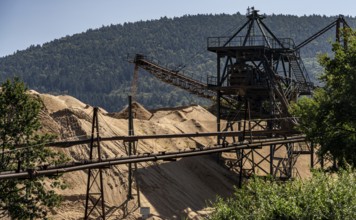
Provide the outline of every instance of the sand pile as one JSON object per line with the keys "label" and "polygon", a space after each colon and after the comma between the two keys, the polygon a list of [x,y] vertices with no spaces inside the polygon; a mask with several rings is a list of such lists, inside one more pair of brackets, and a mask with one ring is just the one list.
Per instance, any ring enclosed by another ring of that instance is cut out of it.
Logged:
{"label": "sand pile", "polygon": [[[189,215],[183,211],[189,208],[194,212],[204,208],[207,200],[213,200],[218,192],[224,196],[231,192],[235,183],[230,172],[217,165],[211,157],[205,156],[200,159],[194,158],[180,160],[174,163],[161,162],[139,163],[137,169],[137,181],[140,187],[141,197],[141,206],[150,207],[151,213],[156,219],[163,218],[171,219],[175,216]],[[151,113],[138,103],[133,103],[135,135],[154,134],[190,133],[198,131],[205,132],[215,130],[214,122],[215,117],[200,106],[195,106],[173,109],[166,109]],[[57,140],[71,140],[84,139],[90,137],[93,108],[70,96],[56,96],[45,94],[39,94],[33,91],[31,93],[37,96],[43,101],[45,108],[41,113],[41,118],[43,126],[43,132],[57,134]],[[128,187],[128,167],[124,165],[104,170],[104,184],[106,205],[109,213],[114,220],[124,217],[128,219],[135,219],[139,217],[139,209],[137,209],[137,200],[132,200],[126,204],[126,199]],[[63,178],[70,187],[64,191],[60,192],[64,198],[63,205],[53,213],[53,219],[81,219],[84,214],[84,206],[87,175],[87,170],[64,174]],[[186,138],[182,139],[164,139],[139,141],[138,146],[138,153],[165,151],[172,151],[193,148],[200,145],[210,145],[214,144],[214,138]],[[108,113],[101,108],[99,112],[100,136],[128,135],[128,125],[127,121],[128,111],[127,107],[118,113]],[[102,142],[102,151],[103,157],[111,158],[126,155],[125,142]],[[89,148],[86,144],[63,149],[55,148],[74,160],[79,161],[89,158]],[[210,178],[215,181],[205,182],[205,178]],[[134,195],[138,194],[134,188]]]}
{"label": "sand pile", "polygon": [[[137,102],[133,102],[132,105],[132,110],[133,118],[137,119],[148,120],[152,117],[152,113],[146,109],[140,104]],[[127,105],[122,111],[115,113],[109,113],[108,115],[115,118],[120,119],[128,119],[129,117],[129,108]]]}
{"label": "sand pile", "polygon": [[[203,213],[208,201],[214,200],[216,195],[227,196],[233,192],[233,186],[237,184],[237,175],[219,165],[213,156],[201,156],[182,159],[175,162],[150,162],[138,164],[136,173],[137,181],[134,186],[138,184],[141,197],[141,206],[150,208],[152,219],[171,219],[184,217],[199,218],[197,213]],[[133,102],[134,117],[134,129],[136,135],[155,134],[172,134],[216,131],[216,117],[199,105],[169,109],[162,109],[150,112],[138,103]],[[58,140],[76,140],[90,137],[93,108],[70,96],[56,96],[31,92],[36,96],[40,97],[46,108],[40,113],[43,124],[43,131],[56,134]],[[128,169],[127,164],[104,169],[104,186],[106,205],[111,219],[137,219],[140,215],[137,206],[137,199],[131,200],[127,203],[126,199],[128,187]],[[87,171],[78,171],[62,175],[70,187],[64,191],[60,192],[64,197],[63,205],[53,213],[53,219],[82,219],[84,214],[84,206],[87,176]],[[137,150],[139,154],[163,151],[174,151],[195,148],[199,146],[211,146],[217,142],[215,137],[205,138],[158,139],[146,140],[140,140],[137,144]],[[100,137],[128,135],[127,107],[118,113],[108,113],[103,109],[99,109]],[[119,141],[101,143],[103,157],[110,158],[126,155],[126,143]],[[55,148],[74,160],[79,161],[89,158],[89,145],[81,145],[63,149]],[[137,195],[136,186],[132,194]],[[262,165],[268,167],[267,163]]]}

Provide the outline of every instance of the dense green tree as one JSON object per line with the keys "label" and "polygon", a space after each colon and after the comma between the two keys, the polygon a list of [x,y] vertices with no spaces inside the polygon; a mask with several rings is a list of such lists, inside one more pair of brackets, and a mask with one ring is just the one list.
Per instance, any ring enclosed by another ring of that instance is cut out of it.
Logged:
{"label": "dense green tree", "polygon": [[[46,165],[50,163],[63,162],[65,159],[63,155],[52,151],[44,147],[44,143],[50,140],[51,135],[42,135],[38,132],[41,126],[39,119],[39,113],[42,106],[40,101],[33,96],[27,95],[27,90],[24,84],[17,79],[10,81],[8,80],[2,84],[0,95],[0,144],[1,148],[0,155],[0,172],[12,170],[25,170],[29,172],[36,166]],[[57,206],[60,201],[60,196],[55,193],[54,188],[60,188],[66,186],[56,177],[47,178],[39,177],[27,179],[12,179],[0,181],[0,218],[9,215],[15,219],[22,219],[45,218],[47,214],[48,209]]]}
{"label": "dense green tree", "polygon": [[320,56],[320,63],[325,69],[325,73],[320,77],[325,86],[316,91],[313,98],[302,98],[297,104],[293,105],[291,109],[293,114],[301,118],[299,128],[308,135],[308,138],[315,143],[320,144],[321,148],[320,152],[322,155],[328,152],[336,159],[340,165],[345,165],[344,162],[356,165],[356,86],[356,35],[354,31],[349,30],[344,33],[345,42],[347,42],[347,48],[339,43],[333,44],[333,48],[334,56],[332,57],[325,55]]}

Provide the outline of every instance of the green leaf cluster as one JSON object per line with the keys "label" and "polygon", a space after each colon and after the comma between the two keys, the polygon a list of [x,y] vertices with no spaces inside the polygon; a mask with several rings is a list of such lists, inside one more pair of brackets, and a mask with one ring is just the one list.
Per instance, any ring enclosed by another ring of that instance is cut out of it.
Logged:
{"label": "green leaf cluster", "polygon": [[300,179],[283,183],[279,183],[275,181],[265,180],[255,177],[240,189],[237,189],[232,197],[227,199],[219,198],[214,204],[215,212],[207,219],[216,220],[225,220],[252,219],[256,220],[275,219],[331,219],[350,220],[356,218],[356,186],[355,182],[356,172],[349,170],[340,170],[337,174],[333,174],[320,172],[314,172],[312,178],[304,181]]}
{"label": "green leaf cluster", "polygon": [[302,132],[306,133],[309,139],[315,143],[321,146],[319,154],[324,155],[329,153],[338,161],[339,165],[344,166],[348,164],[356,165],[356,86],[356,33],[348,29],[344,34],[344,38],[347,43],[346,49],[342,44],[338,43],[333,44],[334,57],[330,57],[326,53],[319,58],[321,64],[325,69],[325,73],[320,77],[325,86],[316,90],[312,98],[303,98],[291,106],[291,113],[300,118],[299,128]]}
{"label": "green leaf cluster", "polygon": [[[17,79],[12,81],[8,80],[1,85],[0,100],[0,172],[11,171],[15,170],[33,172],[34,167],[64,162],[66,159],[63,155],[52,151],[48,148],[43,146],[45,142],[51,141],[52,135],[42,135],[38,132],[41,126],[39,116],[42,106],[41,102],[35,97],[27,94],[27,89],[24,84]],[[59,205],[60,201],[60,197],[53,189],[66,187],[64,183],[56,177],[43,178],[15,179],[0,180],[0,218],[8,215],[15,219],[23,219],[46,218],[49,209]]]}

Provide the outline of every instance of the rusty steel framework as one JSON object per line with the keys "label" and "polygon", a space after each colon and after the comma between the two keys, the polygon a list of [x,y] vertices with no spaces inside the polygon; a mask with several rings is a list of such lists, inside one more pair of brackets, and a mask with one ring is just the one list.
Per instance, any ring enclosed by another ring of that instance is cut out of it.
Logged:
{"label": "rusty steel framework", "polygon": [[[106,211],[105,207],[103,169],[118,165],[128,165],[128,190],[127,199],[131,201],[134,197],[132,190],[135,180],[134,174],[139,162],[156,161],[173,161],[179,158],[211,154],[218,154],[221,162],[228,168],[237,171],[240,187],[244,178],[256,173],[257,168],[261,174],[271,175],[276,178],[288,179],[294,176],[294,166],[299,155],[305,154],[310,155],[310,167],[319,162],[323,166],[323,158],[314,159],[315,146],[311,143],[306,142],[306,138],[292,128],[297,123],[297,119],[290,116],[288,112],[289,104],[300,96],[312,94],[313,86],[309,78],[298,50],[336,25],[336,41],[341,42],[340,28],[349,27],[342,16],[332,23],[298,45],[294,44],[293,40],[289,38],[277,38],[263,22],[264,16],[260,15],[253,7],[248,11],[246,23],[236,33],[228,37],[208,37],[207,42],[207,50],[216,54],[216,75],[207,77],[207,83],[196,80],[179,72],[159,65],[155,62],[140,54],[129,58],[129,62],[135,63],[134,78],[132,85],[132,94],[136,96],[137,88],[138,67],[145,69],[164,82],[171,84],[199,96],[211,99],[216,102],[217,131],[205,133],[147,135],[134,135],[133,116],[130,96],[129,101],[128,136],[100,137],[99,131],[98,108],[94,107],[91,138],[74,141],[65,141],[46,144],[47,146],[64,147],[70,147],[76,145],[89,144],[89,159],[55,166],[50,164],[29,170],[22,170],[21,161],[13,160],[18,164],[17,169],[0,173],[0,179],[23,178],[35,178],[39,176],[53,175],[81,170],[88,170],[84,219],[89,219],[95,210],[101,219],[106,219]],[[213,146],[207,146],[175,152],[144,153],[140,155],[137,150],[138,141],[148,139],[196,137],[207,137],[216,135],[217,143]],[[123,140],[127,155],[119,158],[101,158],[101,142]],[[136,181],[138,204],[140,201],[138,184]],[[261,153],[261,148],[268,148],[268,153]],[[263,167],[263,163],[269,163],[268,171]]]}
{"label": "rusty steel framework", "polygon": [[[207,86],[216,91],[217,113],[217,131],[238,130],[244,131],[243,135],[229,140],[218,136],[218,144],[228,142],[251,140],[256,138],[249,134],[252,130],[293,130],[294,125],[298,123],[296,119],[290,116],[288,110],[290,102],[296,102],[301,95],[312,95],[313,85],[309,77],[300,55],[300,49],[336,25],[336,41],[341,42],[340,28],[349,27],[342,16],[297,46],[291,38],[277,38],[262,20],[266,17],[260,14],[252,7],[247,14],[247,20],[238,31],[229,37],[208,37],[207,42],[207,49],[217,55],[217,68],[216,75],[208,78],[212,80]],[[262,155],[254,149],[241,149],[236,151],[235,163],[230,167],[236,169],[242,179],[243,175],[248,176],[255,172],[255,166],[265,173],[277,178],[287,179],[293,177],[294,166],[300,154],[308,154],[312,156],[311,163],[313,168],[314,145],[306,143],[286,143],[278,145],[272,144],[268,155]],[[236,100],[239,105],[232,107],[227,115],[221,108],[224,95]],[[266,160],[270,165],[270,170],[266,171],[259,164]],[[284,150],[284,156],[276,155],[276,151]],[[222,128],[222,119],[227,120],[226,126]],[[278,137],[282,135],[270,133],[270,137]],[[239,124],[242,119],[244,121],[243,126]],[[251,120],[256,120],[252,125]],[[258,153],[259,159],[255,159]],[[249,167],[244,165],[250,163]]]}
{"label": "rusty steel framework", "polygon": [[[103,219],[105,219],[105,205],[104,192],[103,181],[104,183],[103,176],[102,167],[96,169],[88,168],[87,184],[86,195],[85,208],[84,219],[88,219],[91,214],[96,209],[100,215],[99,216]],[[99,129],[98,111],[98,107],[94,107],[93,111],[92,128],[89,157],[89,160],[95,160],[101,161],[102,157],[101,156],[101,149]],[[98,210],[98,205],[99,207],[100,210]]]}
{"label": "rusty steel framework", "polygon": [[[192,148],[181,151],[169,152],[148,153],[138,154],[137,151],[138,140],[175,138],[196,137],[206,137],[218,135],[223,138],[233,137],[237,135],[241,135],[243,131],[228,131],[204,133],[172,134],[150,135],[138,136],[134,136],[133,118],[131,102],[131,97],[129,97],[129,105],[128,136],[100,137],[99,129],[98,108],[94,106],[93,113],[91,138],[76,141],[47,143],[46,145],[66,148],[78,145],[89,144],[89,160],[75,161],[69,163],[58,165],[45,164],[30,170],[23,170],[19,164],[18,169],[0,173],[0,180],[9,179],[13,179],[34,178],[44,176],[58,175],[62,173],[84,170],[88,170],[85,206],[84,219],[91,219],[95,213],[99,219],[106,219],[106,214],[109,209],[105,206],[104,191],[104,184],[103,169],[108,169],[113,166],[122,165],[128,165],[129,169],[128,180],[128,184],[127,201],[134,199],[132,191],[135,179],[134,175],[137,168],[137,163],[141,162],[156,161],[174,161],[180,158],[197,156],[214,154],[222,152],[228,152],[245,149],[251,150],[254,149],[260,149],[265,146],[273,144],[278,145],[280,144],[305,142],[305,136],[300,134],[288,137],[276,138],[267,138],[253,141],[249,143],[239,142],[210,146],[200,146],[197,148]],[[118,158],[101,158],[101,142],[108,141],[116,141],[119,140],[124,141],[127,156],[123,156]],[[271,132],[278,133],[284,133],[284,131],[254,131],[250,134],[261,135],[266,135]],[[137,199],[139,207],[140,205],[140,198],[138,184],[136,181]],[[14,158],[14,163],[21,163]],[[127,204],[126,201],[123,205]]]}
{"label": "rusty steel framework", "polygon": [[[207,42],[208,51],[216,53],[217,61],[217,68],[216,75],[209,77],[208,85],[211,89],[216,91],[217,110],[217,131],[225,130],[243,130],[244,134],[229,141],[218,136],[218,144],[236,141],[250,141],[255,138],[248,133],[254,130],[270,130],[274,129],[291,130],[297,119],[292,118],[288,111],[289,103],[296,100],[301,95],[311,95],[313,85],[310,80],[294,43],[291,38],[277,38],[263,22],[265,17],[252,8],[248,13],[246,23],[235,33],[229,37],[208,37]],[[255,167],[259,167],[264,173],[268,173],[276,178],[291,178],[294,165],[301,152],[310,152],[310,147],[307,143],[303,144],[286,143],[279,145],[270,145],[269,155],[259,155],[260,160],[256,159],[258,152],[253,149],[249,150],[243,149],[236,151],[235,161],[231,167],[237,171],[241,178],[255,173]],[[239,105],[230,109],[228,113],[221,111],[222,95],[234,98]],[[266,160],[270,165],[269,171],[264,170],[259,164]],[[283,151],[284,156],[276,156],[276,151]],[[222,128],[222,119],[227,120],[226,126]],[[279,134],[270,133],[270,137],[278,137]],[[244,121],[243,125],[236,123],[242,120]],[[251,119],[256,121],[251,125]],[[249,167],[246,163],[250,163]]]}
{"label": "rusty steel framework", "polygon": [[[341,28],[349,27],[342,15],[330,24],[298,45],[290,38],[279,38],[262,22],[265,17],[252,7],[247,14],[247,21],[232,36],[212,37],[207,38],[207,50],[216,54],[216,75],[207,76],[207,83],[191,78],[182,72],[164,67],[157,62],[141,54],[137,54],[133,57],[128,57],[128,61],[135,64],[135,75],[139,67],[149,72],[162,81],[180,88],[198,96],[211,99],[216,103],[217,131],[242,131],[239,135],[232,137],[223,137],[217,134],[217,144],[221,145],[246,141],[250,142],[261,137],[253,134],[254,131],[266,131],[264,138],[279,137],[287,137],[294,134],[293,127],[298,121],[288,113],[289,104],[295,101],[302,95],[311,95],[314,86],[309,77],[300,55],[300,49],[332,28],[336,26],[336,41],[341,42]],[[269,146],[269,152],[266,156],[253,149],[237,149],[235,153],[235,159],[222,159],[229,168],[237,171],[241,177],[251,175],[257,168],[265,174],[269,174],[276,178],[286,179],[292,177],[295,164],[299,155],[308,154],[312,156],[312,167],[314,163],[314,144],[306,143],[285,143],[277,145],[273,144]],[[265,170],[259,165],[264,162],[269,162],[270,170]],[[275,129],[284,133],[274,133]],[[285,156],[280,156],[281,150]]]}

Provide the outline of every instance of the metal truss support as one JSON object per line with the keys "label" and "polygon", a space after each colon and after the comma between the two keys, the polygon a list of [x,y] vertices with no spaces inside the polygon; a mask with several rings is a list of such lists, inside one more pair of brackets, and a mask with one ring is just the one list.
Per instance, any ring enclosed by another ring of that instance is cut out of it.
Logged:
{"label": "metal truss support", "polygon": [[[224,145],[228,145],[230,141],[233,143],[239,142],[241,143],[245,142],[252,143],[252,139],[253,137],[251,132],[253,128],[251,122],[250,103],[249,99],[245,99],[243,107],[244,109],[244,117],[242,123],[243,124],[241,127],[241,121],[238,122],[228,120],[225,127],[224,131],[234,131],[234,125],[237,123],[238,129],[243,131],[239,136],[232,136],[230,140],[227,139],[227,137],[219,138],[219,141]],[[238,186],[242,188],[243,178],[247,178],[255,173],[254,153],[255,153],[254,149],[238,149],[235,151],[236,161],[227,165],[230,169],[234,169],[238,174]]]}
{"label": "metal truss support", "polygon": [[324,169],[324,155],[321,155],[320,158],[320,163],[321,169]]}
{"label": "metal truss support", "polygon": [[321,155],[318,152],[320,146],[317,145],[316,146],[314,142],[310,143],[310,151],[308,152],[303,153],[306,154],[310,154],[310,165],[312,169],[315,168],[319,168],[323,170],[330,169],[338,169],[336,159],[329,153],[328,153]]}
{"label": "metal truss support", "polygon": [[[136,178],[135,179],[134,174],[137,169],[137,163],[128,163],[128,190],[127,199],[130,200],[134,199],[132,191],[134,181],[136,185],[136,186],[138,205],[139,206],[140,206],[140,202],[139,185]],[[134,126],[133,119],[134,117],[132,107],[132,98],[130,95],[128,98],[129,103],[128,108],[128,135],[130,136],[134,136]],[[128,156],[135,155],[137,154],[137,141],[132,140],[127,142],[128,144],[128,148],[126,144],[125,145],[126,152]]]}
{"label": "metal truss support", "polygon": [[311,169],[315,168],[314,167],[314,144],[312,141],[310,148],[311,149],[310,160]]}
{"label": "metal truss support", "polygon": [[[84,219],[86,220],[90,217],[95,209],[99,215],[99,219],[106,220],[105,209],[105,204],[104,193],[102,168],[93,169],[89,167],[88,172],[87,186],[86,193],[85,212]],[[101,161],[101,151],[99,130],[98,111],[98,107],[94,107],[93,112],[92,128],[90,148],[90,153],[89,157],[90,161],[95,160]]]}
{"label": "metal truss support", "polygon": [[237,150],[236,154],[237,156],[237,158],[239,162],[239,182],[238,187],[240,188],[242,187],[243,175],[243,167],[244,163],[243,162],[244,154],[243,150]]}
{"label": "metal truss support", "polygon": [[269,157],[270,166],[270,170],[269,172],[270,176],[273,176],[274,170],[273,161],[275,149],[275,145],[270,145],[270,153],[269,155],[270,159]]}
{"label": "metal truss support", "polygon": [[239,178],[238,185],[240,189],[242,186],[243,180],[244,178],[248,178],[255,174],[255,161],[254,156],[255,150],[253,149],[238,149],[240,150],[236,150],[237,163]]}
{"label": "metal truss support", "polygon": [[161,66],[156,62],[141,54],[136,54],[134,58],[128,58],[128,62],[135,63],[136,67],[139,67],[149,72],[162,81],[169,84],[185,90],[191,93],[199,96],[205,98],[211,99],[215,97],[215,92],[209,89],[206,84],[200,81],[189,76],[185,75],[181,72],[174,70]]}
{"label": "metal truss support", "polygon": [[[295,144],[291,142],[287,142],[279,144],[271,144],[269,152],[262,153],[257,149],[239,149],[235,151],[236,157],[235,161],[233,163],[231,158],[226,161],[227,167],[236,171],[239,177],[239,186],[242,186],[243,178],[248,178],[256,173],[256,168],[260,171],[262,175],[269,175],[275,179],[288,179],[292,177],[295,163],[298,156],[302,154],[310,153],[310,148],[306,149],[306,148]],[[281,123],[279,119],[275,119],[268,121],[264,121],[263,119],[253,120],[251,118],[250,99],[244,99],[244,116],[242,121],[239,121],[238,125],[241,135],[237,136],[238,142],[243,143],[252,143],[261,137],[254,136],[253,130],[270,130],[280,126]],[[227,121],[225,131],[233,131],[235,122],[233,121]],[[230,139],[220,138],[223,145],[229,144],[229,140],[236,144],[236,136]],[[262,163],[268,163],[270,167],[267,170],[263,168]],[[272,133],[267,135],[272,139],[272,136],[277,135]]]}

